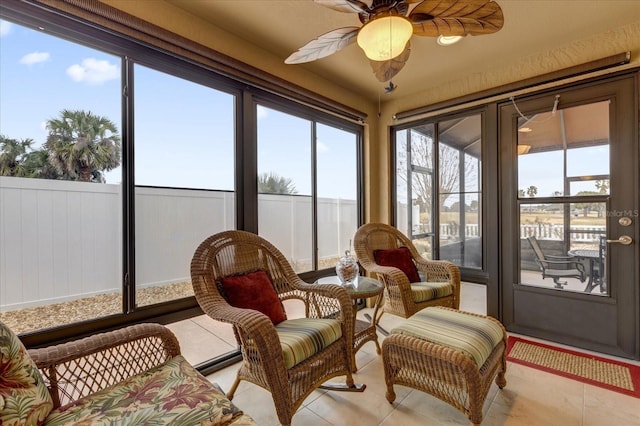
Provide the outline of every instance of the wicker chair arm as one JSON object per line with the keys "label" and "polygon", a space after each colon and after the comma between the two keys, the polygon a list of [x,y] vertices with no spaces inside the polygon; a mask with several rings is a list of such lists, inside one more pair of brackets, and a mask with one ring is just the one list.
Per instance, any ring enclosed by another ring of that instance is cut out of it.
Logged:
{"label": "wicker chair arm", "polygon": [[203,311],[211,318],[215,320],[233,325],[237,330],[238,334],[246,339],[255,339],[262,342],[266,346],[280,350],[279,340],[273,324],[269,317],[256,310],[233,307],[224,301],[206,298],[198,301]]}
{"label": "wicker chair arm", "polygon": [[418,270],[425,273],[427,281],[439,281],[441,280],[454,282],[460,274],[456,265],[451,262],[443,260],[427,260],[421,257],[414,259]]}
{"label": "wicker chair arm", "polygon": [[139,340],[158,337],[167,360],[180,355],[179,342],[173,333],[163,325],[151,323],[143,323],[99,334],[53,346],[28,350],[30,356],[40,369],[54,366],[66,362],[79,359],[100,352],[111,351],[120,346]]}
{"label": "wicker chair arm", "polygon": [[407,275],[398,268],[389,266],[384,266],[373,264],[367,271],[377,275],[377,278],[384,284],[386,292],[389,298],[386,303],[398,304],[404,307],[414,304],[412,288]]}
{"label": "wicker chair arm", "polygon": [[170,359],[180,355],[180,347],[177,339],[169,329],[159,324],[136,324],[135,325],[44,348],[30,349],[28,353],[40,370],[54,402],[55,407],[71,402],[110,386],[162,364]]}
{"label": "wicker chair arm", "polygon": [[[293,284],[294,287],[303,291],[309,295],[315,295],[334,300],[334,302],[330,302],[329,305],[334,304],[336,308],[340,310],[345,321],[351,322],[353,318],[352,300],[346,290],[338,284],[310,284],[301,280]],[[331,306],[327,306],[323,311],[322,314],[326,314],[330,313],[335,309]]]}
{"label": "wicker chair arm", "polygon": [[390,266],[384,266],[373,264],[367,269],[368,272],[382,276],[386,277],[392,281],[397,285],[410,287],[409,281],[405,273],[398,268]]}
{"label": "wicker chair arm", "polygon": [[406,294],[407,296],[412,298],[411,293],[411,284],[406,274],[398,268],[390,266],[384,266],[373,264],[367,271],[377,275],[378,279],[384,283],[386,288],[389,289],[389,286],[394,286],[398,288],[399,293]]}
{"label": "wicker chair arm", "polygon": [[416,266],[418,270],[425,273],[425,281],[448,281],[453,289],[453,295],[454,301],[453,305],[456,309],[459,307],[461,286],[461,278],[460,269],[453,262],[442,260],[427,260],[421,257],[416,260]]}
{"label": "wicker chair arm", "polygon": [[250,341],[254,342],[261,359],[268,359],[276,363],[282,362],[282,369],[284,369],[284,361],[278,336],[272,321],[264,314],[256,310],[233,307],[222,299],[207,297],[202,297],[197,300],[203,311],[211,318],[218,321],[230,324],[235,327],[237,337],[241,340],[238,342],[241,346]]}
{"label": "wicker chair arm", "polygon": [[352,298],[347,292],[345,288],[337,284],[310,284],[305,282],[300,279],[293,280],[292,286],[306,293],[306,313],[308,317],[323,318],[335,317],[341,321],[343,334],[348,352],[353,351],[353,340],[355,316]]}

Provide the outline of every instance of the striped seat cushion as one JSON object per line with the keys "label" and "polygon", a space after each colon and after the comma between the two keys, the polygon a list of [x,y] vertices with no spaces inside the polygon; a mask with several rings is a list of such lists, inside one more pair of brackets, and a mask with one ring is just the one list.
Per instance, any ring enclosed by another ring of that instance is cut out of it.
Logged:
{"label": "striped seat cushion", "polygon": [[451,295],[453,292],[453,286],[448,282],[419,282],[410,284],[414,298],[414,303],[423,302]]}
{"label": "striped seat cushion", "polygon": [[474,361],[480,368],[485,362],[493,350],[503,339],[503,329],[493,321],[485,317],[481,317],[454,310],[437,307],[428,307],[418,312],[391,331],[391,333],[408,335],[456,350],[464,354]]}
{"label": "striped seat cushion", "polygon": [[341,321],[329,319],[300,318],[296,319],[286,320],[276,325],[275,327],[279,337],[284,357],[286,367],[290,368],[317,353],[342,337]]}

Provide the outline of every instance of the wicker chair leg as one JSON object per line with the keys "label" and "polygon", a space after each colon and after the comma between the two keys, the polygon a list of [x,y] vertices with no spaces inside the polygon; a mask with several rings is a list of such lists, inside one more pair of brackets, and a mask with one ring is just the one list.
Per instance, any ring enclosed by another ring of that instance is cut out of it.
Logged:
{"label": "wicker chair leg", "polygon": [[346,383],[347,387],[352,388],[356,387],[355,386],[353,377],[351,372],[349,371],[347,374],[346,379]]}
{"label": "wicker chair leg", "polygon": [[472,425],[479,425],[482,423],[483,415],[482,411],[484,400],[481,389],[475,385],[468,389],[469,394],[468,417]]}
{"label": "wicker chair leg", "polygon": [[232,400],[236,390],[241,380],[238,375],[236,378],[230,389],[226,394],[228,399],[231,400]]}
{"label": "wicker chair leg", "polygon": [[497,375],[495,381],[496,385],[501,389],[502,389],[506,386],[507,380],[506,382],[505,371],[503,368]]}
{"label": "wicker chair leg", "polygon": [[387,400],[392,405],[396,398],[395,390],[394,392],[393,386],[387,386],[387,391],[385,395]]}
{"label": "wicker chair leg", "polygon": [[291,426],[292,416],[293,415],[286,415],[284,419],[278,414],[278,418],[281,426]]}
{"label": "wicker chair leg", "polygon": [[[397,369],[388,362],[383,362],[384,366],[385,382],[387,389],[385,396],[389,403],[392,405],[396,398],[394,387],[395,377],[397,373]],[[383,351],[383,360],[389,359],[388,346],[385,346],[383,341],[382,349]]]}

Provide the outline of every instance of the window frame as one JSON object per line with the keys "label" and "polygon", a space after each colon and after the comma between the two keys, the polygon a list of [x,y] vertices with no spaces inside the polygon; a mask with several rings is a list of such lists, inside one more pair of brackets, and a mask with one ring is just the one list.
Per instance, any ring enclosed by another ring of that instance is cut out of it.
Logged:
{"label": "window frame", "polygon": [[[434,125],[434,137],[433,188],[439,188],[439,161],[440,153],[439,124],[446,121],[479,115],[481,122],[481,138],[482,142],[480,162],[481,168],[478,173],[481,180],[480,190],[481,218],[479,224],[482,230],[481,250],[482,259],[480,268],[470,268],[458,265],[461,270],[461,280],[478,283],[487,283],[491,275],[492,263],[487,261],[486,254],[490,252],[494,244],[494,237],[485,234],[489,224],[488,212],[491,208],[491,200],[497,195],[490,195],[488,188],[494,188],[497,176],[493,176],[491,166],[492,152],[496,145],[495,129],[490,128],[489,124],[495,114],[495,104],[488,103],[479,107],[474,107],[447,113],[439,114],[413,121],[409,121],[395,126],[390,126],[390,170],[394,171],[391,175],[391,223],[398,226],[396,210],[397,202],[397,182],[398,184],[396,155],[398,142],[396,138],[398,132],[404,130],[408,131],[414,127],[430,125]],[[432,247],[433,259],[439,259],[440,249],[440,217],[439,204],[433,201],[432,212],[432,233],[427,234],[432,240]],[[408,177],[412,173],[410,164],[407,168]],[[431,200],[435,200],[440,195],[434,193]]]}

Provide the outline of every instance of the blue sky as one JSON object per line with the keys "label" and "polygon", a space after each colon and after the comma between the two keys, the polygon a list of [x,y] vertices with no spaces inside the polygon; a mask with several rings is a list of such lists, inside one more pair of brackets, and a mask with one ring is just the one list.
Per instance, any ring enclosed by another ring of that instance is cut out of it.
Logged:
{"label": "blue sky", "polygon": [[[136,184],[147,185],[233,190],[234,185],[233,160],[234,151],[233,96],[150,69],[135,65],[136,83]],[[0,133],[7,137],[19,139],[32,138],[38,148],[46,138],[45,122],[49,119],[58,117],[62,109],[83,109],[108,118],[121,128],[120,58],[5,21],[0,21],[0,94]],[[299,194],[311,194],[311,151],[309,122],[274,110],[258,106],[258,146],[259,172],[273,172],[293,180]],[[319,196],[356,199],[356,154],[353,134],[322,125],[318,128],[318,192]],[[538,187],[538,196],[550,196],[553,192],[562,190],[562,151],[519,156],[519,188]],[[568,151],[568,176],[608,174],[609,160],[608,145],[593,148]],[[121,179],[119,169],[106,173],[107,183],[119,183]],[[574,190],[595,190],[591,181],[576,186]]]}
{"label": "blue sky", "polygon": [[[234,96],[141,66],[135,65],[135,90],[136,184],[147,185],[234,190],[234,133]],[[121,128],[120,58],[5,21],[0,22],[0,134],[13,139],[33,138],[36,149],[46,140],[47,132],[45,126],[47,120],[58,117],[63,109],[88,111],[108,118]],[[258,106],[258,148],[259,172],[272,172],[292,179],[300,194],[311,194],[311,136],[309,122],[274,110]],[[317,149],[318,163],[318,195],[324,197],[356,199],[356,167],[355,135],[329,126],[319,125]],[[107,183],[118,183],[122,180],[119,169],[106,173]]]}
{"label": "blue sky", "polygon": [[[563,155],[561,150],[522,155],[518,156],[518,188],[525,190],[532,185],[537,187],[537,197],[548,197],[553,195],[554,191],[563,191]],[[572,149],[567,149],[567,177],[602,175],[609,175],[609,145],[600,145],[595,147]],[[594,181],[573,182],[570,195],[575,195],[581,191],[597,191]]]}

